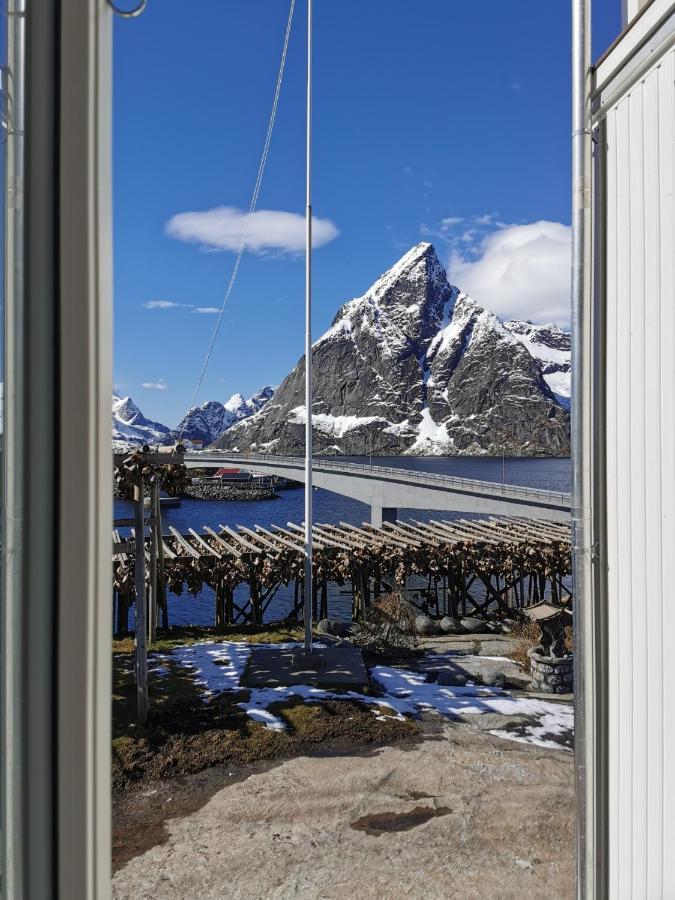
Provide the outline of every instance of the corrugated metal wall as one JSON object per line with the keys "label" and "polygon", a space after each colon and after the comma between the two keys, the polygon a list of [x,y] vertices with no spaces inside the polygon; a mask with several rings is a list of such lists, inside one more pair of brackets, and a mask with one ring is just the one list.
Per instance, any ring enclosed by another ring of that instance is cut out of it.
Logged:
{"label": "corrugated metal wall", "polygon": [[610,898],[675,898],[675,282],[674,278],[675,228],[675,51],[671,46],[604,114],[601,147],[605,200],[602,234],[605,267],[604,316],[607,521],[606,529],[608,654],[609,868]]}

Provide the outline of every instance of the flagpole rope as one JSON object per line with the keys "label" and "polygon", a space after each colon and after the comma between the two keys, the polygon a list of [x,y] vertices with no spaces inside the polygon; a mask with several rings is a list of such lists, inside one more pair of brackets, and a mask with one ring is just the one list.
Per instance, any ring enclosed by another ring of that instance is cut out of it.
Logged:
{"label": "flagpole rope", "polygon": [[[226,305],[234,287],[244,252],[246,248],[251,216],[256,208],[261,188],[270,148],[273,131],[277,113],[286,62],[295,5],[295,0],[291,0],[285,34],[280,64],[276,82],[273,102],[265,140],[249,208],[235,262],[210,341],[189,409],[194,409],[220,329]],[[178,445],[182,439],[185,429],[185,424],[183,424],[176,442]]]}

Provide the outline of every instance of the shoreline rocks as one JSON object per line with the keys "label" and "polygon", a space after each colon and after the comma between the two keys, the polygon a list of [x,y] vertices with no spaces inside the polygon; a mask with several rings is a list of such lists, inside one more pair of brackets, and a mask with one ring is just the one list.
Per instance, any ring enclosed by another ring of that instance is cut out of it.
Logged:
{"label": "shoreline rocks", "polygon": [[230,500],[245,501],[258,501],[275,499],[277,495],[272,488],[246,483],[240,484],[209,482],[203,482],[187,486],[183,491],[181,496],[192,499],[211,501],[226,501]]}

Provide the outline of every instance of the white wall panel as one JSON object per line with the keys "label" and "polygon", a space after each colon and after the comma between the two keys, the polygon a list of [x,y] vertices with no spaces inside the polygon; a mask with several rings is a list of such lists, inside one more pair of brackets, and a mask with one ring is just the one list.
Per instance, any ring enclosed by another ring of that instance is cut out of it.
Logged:
{"label": "white wall panel", "polygon": [[607,564],[609,803],[608,820],[610,897],[615,898],[675,898],[675,687],[668,645],[675,640],[675,281],[674,277],[675,51],[672,46],[602,114],[605,119],[602,168],[605,180],[604,239],[605,287],[605,431],[607,514],[605,559]]}

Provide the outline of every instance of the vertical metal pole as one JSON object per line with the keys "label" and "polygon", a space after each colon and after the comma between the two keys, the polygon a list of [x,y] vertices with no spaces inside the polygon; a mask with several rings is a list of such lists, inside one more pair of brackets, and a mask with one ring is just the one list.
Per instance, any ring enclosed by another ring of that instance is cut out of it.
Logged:
{"label": "vertical metal pole", "polygon": [[312,479],[312,344],[311,317],[311,274],[312,252],[311,161],[312,72],[312,0],[307,0],[307,97],[306,120],[306,237],[305,260],[305,317],[306,323],[305,346],[305,406],[306,414],[305,447],[305,592],[304,613],[305,635],[305,652],[311,652],[312,646]]}
{"label": "vertical metal pole", "polygon": [[138,474],[138,484],[135,489],[135,648],[135,661],[137,692],[137,713],[139,725],[144,725],[147,719],[148,707],[147,674],[147,650],[145,612],[145,576],[144,505],[144,481],[142,473]]}
{"label": "vertical metal pole", "polygon": [[572,93],[573,97],[572,166],[572,470],[572,560],[574,584],[575,700],[576,838],[577,895],[580,899],[598,896],[597,866],[600,862],[595,851],[598,837],[595,802],[595,727],[594,628],[592,552],[592,421],[591,382],[592,366],[590,280],[586,267],[590,256],[590,221],[591,199],[590,163],[590,14],[591,0],[572,0]]}
{"label": "vertical metal pole", "polygon": [[[30,829],[28,778],[25,773],[30,761],[26,710],[29,694],[22,650],[26,643],[25,607],[20,603],[25,594],[26,575],[24,561],[26,487],[23,467],[26,428],[24,337],[24,147],[25,5],[23,0],[9,0],[6,13],[7,43],[7,65],[3,74],[3,125],[6,130],[5,155],[4,238],[4,363],[3,367],[4,397],[0,399],[3,407],[4,427],[2,454],[2,554],[0,570],[2,581],[1,656],[2,660],[1,733],[3,776],[0,786],[2,856],[0,863],[5,896],[26,896],[29,882],[24,860],[29,859],[33,839],[45,857],[45,869],[51,868],[49,828],[33,836]],[[51,793],[45,789],[41,819],[51,815]],[[51,661],[40,656],[42,667],[51,671]],[[46,786],[38,773],[38,793]],[[40,746],[49,746],[44,734]]]}

